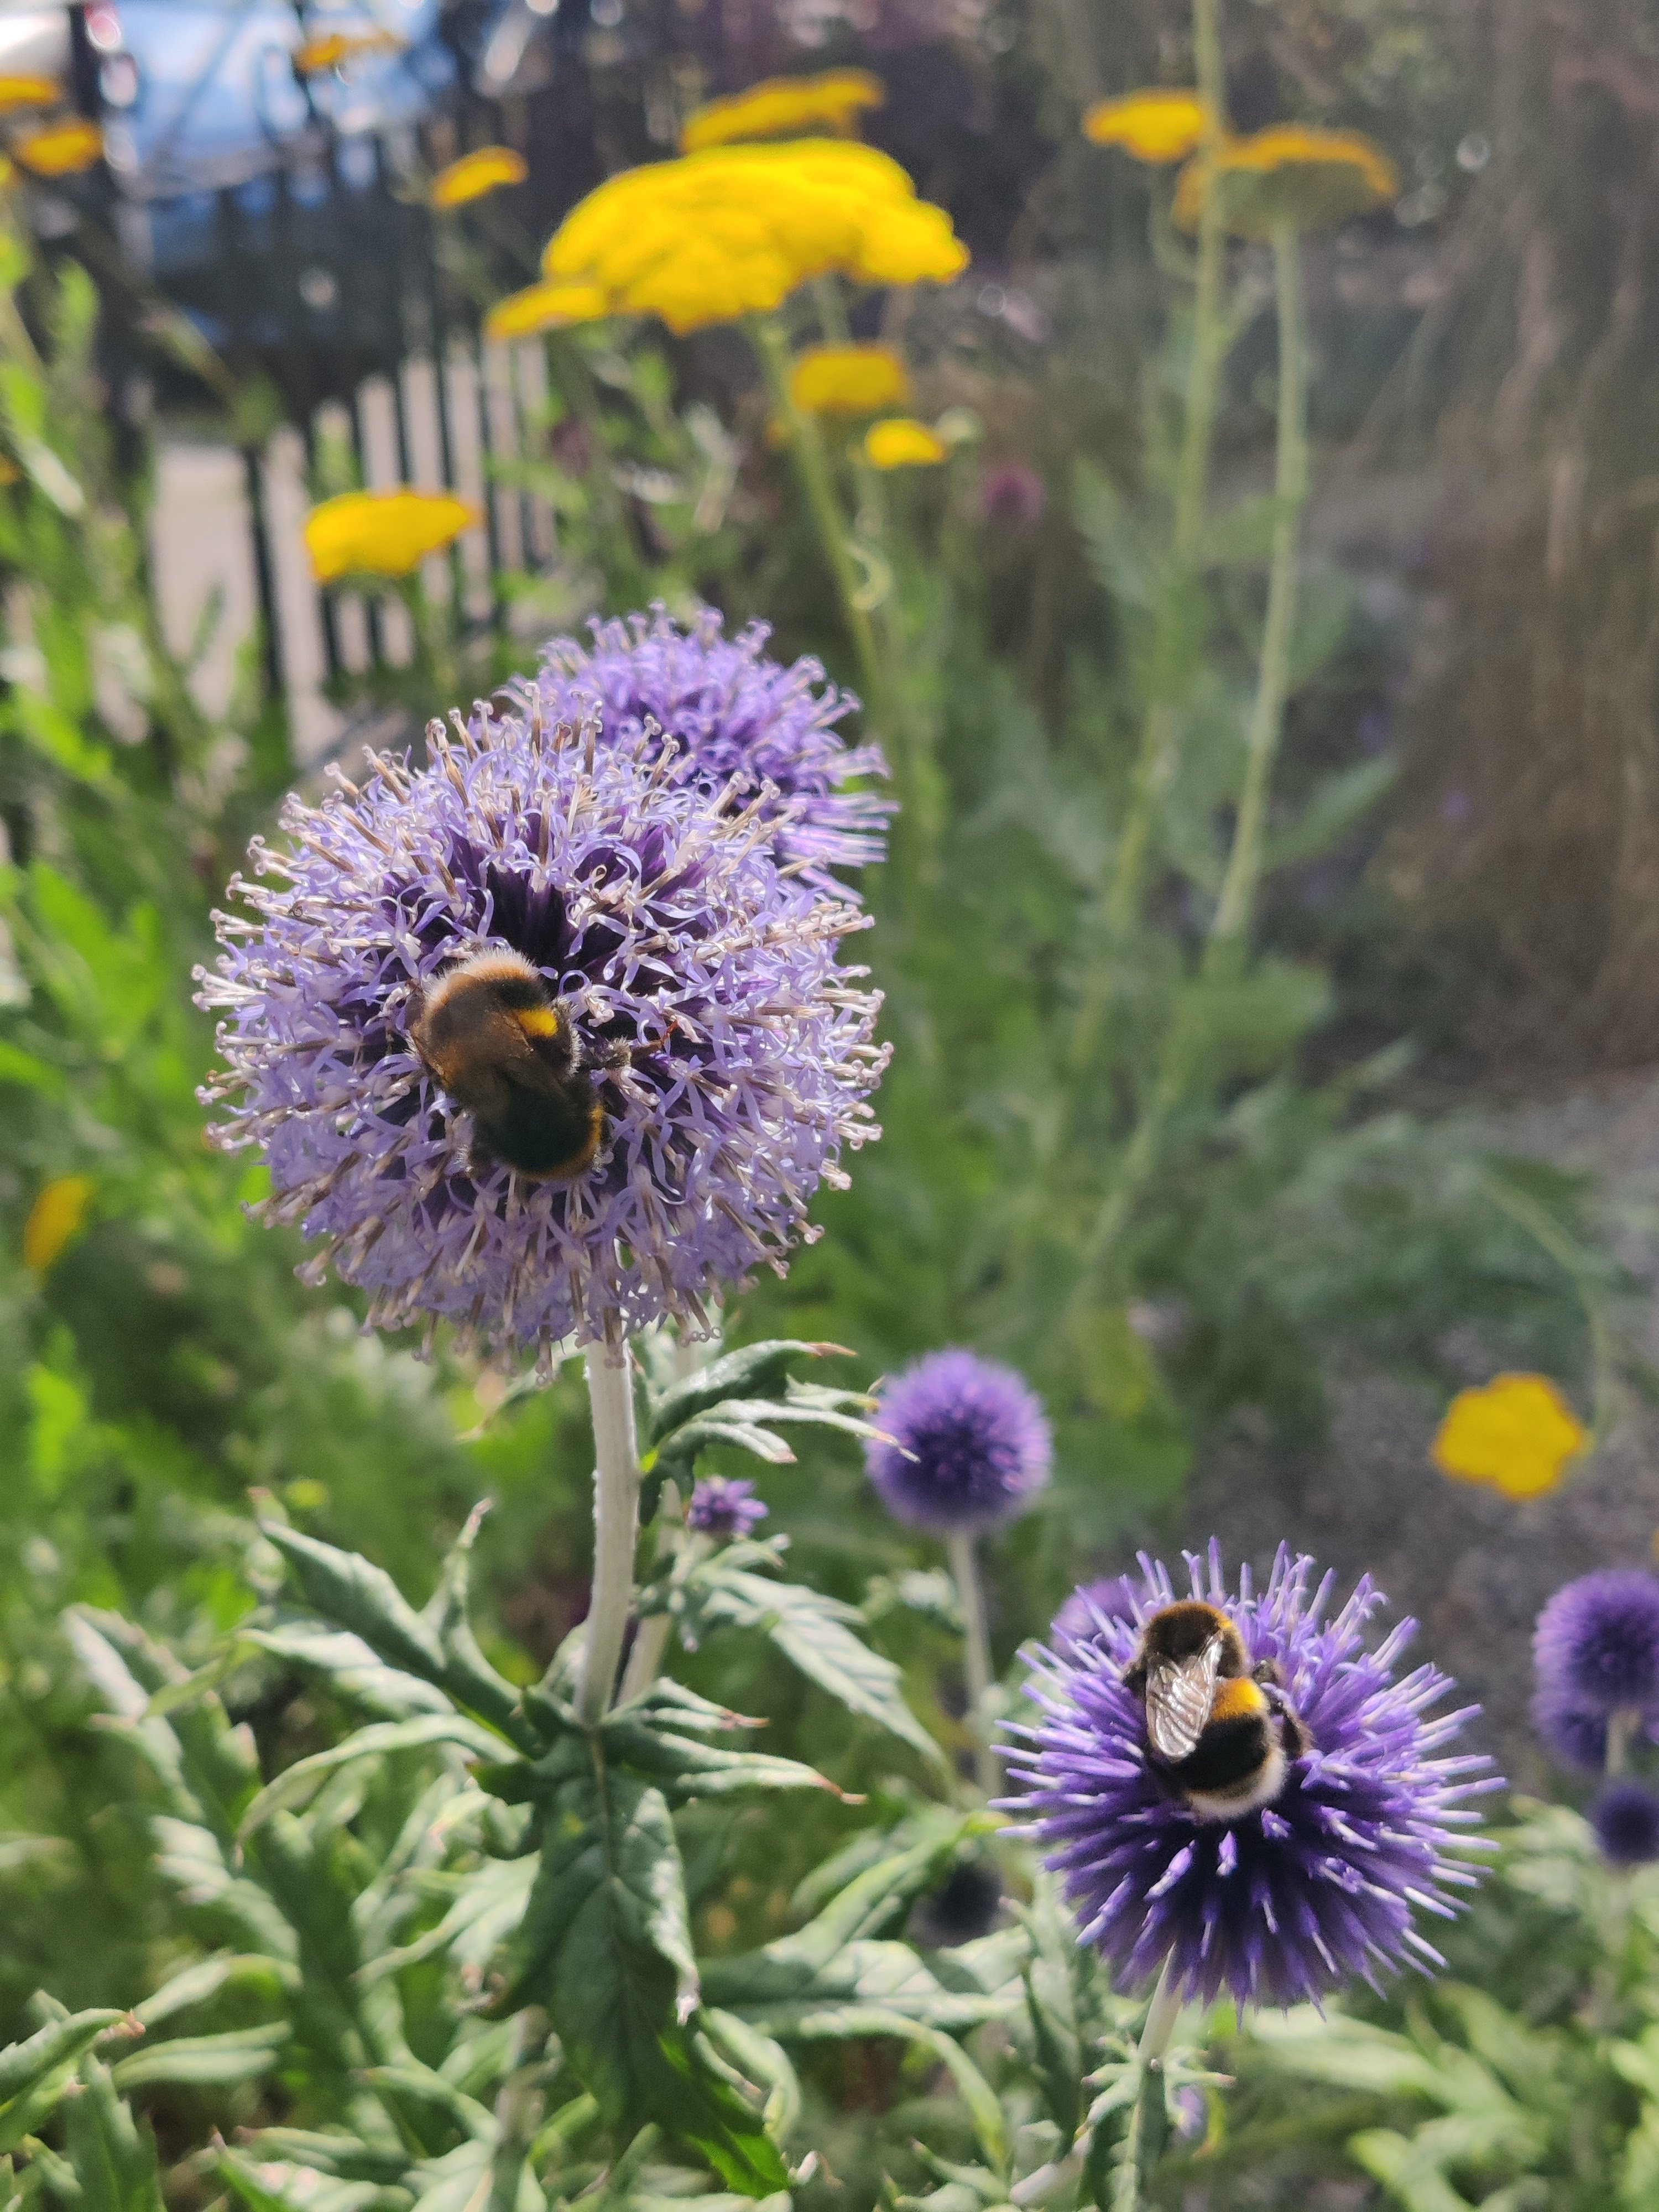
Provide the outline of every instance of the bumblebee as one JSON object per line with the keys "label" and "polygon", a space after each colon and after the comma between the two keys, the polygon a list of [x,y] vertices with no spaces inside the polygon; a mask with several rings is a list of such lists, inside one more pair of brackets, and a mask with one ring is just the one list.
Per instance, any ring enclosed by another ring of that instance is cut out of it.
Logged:
{"label": "bumblebee", "polygon": [[1241,1633],[1231,1617],[1217,1607],[1196,1600],[1179,1601],[1161,1608],[1145,1623],[1137,1652],[1124,1673],[1125,1685],[1144,1703],[1151,1753],[1200,1821],[1229,1820],[1274,1802],[1284,1788],[1290,1764],[1312,1749],[1310,1734],[1285,1692],[1279,1668],[1269,1660],[1251,1668]]}
{"label": "bumblebee", "polygon": [[421,1060],[436,1084],[473,1119],[469,1166],[479,1173],[498,1162],[532,1180],[573,1180],[591,1168],[604,1135],[604,1115],[588,1071],[590,1060],[566,1002],[550,995],[542,974],[515,951],[492,949],[475,954],[416,993],[411,1005],[407,1033]]}

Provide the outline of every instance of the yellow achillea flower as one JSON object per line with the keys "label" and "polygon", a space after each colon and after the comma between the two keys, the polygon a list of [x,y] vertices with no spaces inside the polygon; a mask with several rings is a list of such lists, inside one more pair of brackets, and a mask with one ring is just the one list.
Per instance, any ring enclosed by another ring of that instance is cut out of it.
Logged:
{"label": "yellow achillea flower", "polygon": [[449,163],[434,177],[428,191],[429,205],[437,210],[450,210],[461,206],[501,187],[522,183],[528,175],[527,162],[515,149],[493,144],[476,149]]}
{"label": "yellow achillea flower", "polygon": [[1084,134],[1097,144],[1118,146],[1138,160],[1152,165],[1184,160],[1200,143],[1205,131],[1206,110],[1198,93],[1189,89],[1151,88],[1096,103],[1084,115]]}
{"label": "yellow achillea flower", "polygon": [[875,343],[817,346],[805,349],[793,362],[788,384],[793,405],[803,413],[860,416],[907,404],[911,398],[908,374],[902,360],[891,348]]}
{"label": "yellow achillea flower", "polygon": [[61,88],[55,79],[43,76],[22,74],[0,74],[0,112],[8,113],[24,107],[52,106],[61,98]]}
{"label": "yellow achillea flower", "polygon": [[410,574],[428,556],[442,550],[482,519],[471,503],[448,494],[428,493],[401,486],[392,490],[348,492],[319,503],[307,516],[302,533],[317,581],[326,584],[354,572],[398,579]]}
{"label": "yellow achillea flower", "polygon": [[1514,1500],[1541,1496],[1557,1486],[1568,1463],[1588,1448],[1591,1439],[1554,1383],[1536,1373],[1504,1373],[1482,1387],[1459,1392],[1446,1412],[1430,1450],[1433,1462],[1442,1472],[1461,1480],[1491,1485]]}
{"label": "yellow achillea flower", "polygon": [[865,435],[864,448],[867,459],[878,469],[887,471],[903,467],[935,465],[947,459],[950,449],[945,441],[926,424],[909,417],[892,417],[873,423]]}
{"label": "yellow achillea flower", "polygon": [[686,154],[738,141],[774,139],[825,130],[850,134],[860,112],[884,105],[886,91],[880,81],[866,70],[842,68],[802,78],[781,77],[766,80],[735,94],[719,98],[696,110],[682,129],[679,150]]}
{"label": "yellow achillea flower", "polygon": [[50,1181],[40,1191],[25,1224],[22,1251],[26,1265],[34,1274],[44,1275],[82,1226],[94,1194],[94,1183],[87,1176],[71,1175]]}
{"label": "yellow achillea flower", "polygon": [[1177,179],[1172,212],[1177,225],[1195,229],[1207,188],[1220,191],[1227,228],[1242,237],[1266,238],[1284,223],[1297,230],[1332,227],[1393,198],[1400,184],[1395,167],[1374,143],[1361,134],[1286,125],[1224,142],[1208,165],[1212,185],[1206,187],[1206,163],[1200,158],[1188,164]]}
{"label": "yellow achillea flower", "polygon": [[368,55],[402,52],[406,42],[387,30],[380,29],[360,33],[335,32],[304,41],[292,52],[293,67],[302,76],[324,73]]}
{"label": "yellow achillea flower", "polygon": [[97,125],[77,118],[47,126],[15,141],[12,150],[17,161],[38,177],[54,178],[82,173],[92,167],[103,155],[103,134]]}
{"label": "yellow achillea flower", "polygon": [[550,277],[593,283],[605,292],[611,311],[656,314],[678,334],[775,307],[800,283],[836,271],[871,285],[948,281],[966,266],[969,257],[944,210],[921,200],[903,168],[875,149],[845,140],[806,139],[779,143],[721,147],[626,171],[596,188],[564,220],[544,251],[544,272]]}
{"label": "yellow achillea flower", "polygon": [[483,336],[495,343],[604,318],[611,310],[605,292],[590,283],[544,280],[505,297],[490,308],[484,320]]}

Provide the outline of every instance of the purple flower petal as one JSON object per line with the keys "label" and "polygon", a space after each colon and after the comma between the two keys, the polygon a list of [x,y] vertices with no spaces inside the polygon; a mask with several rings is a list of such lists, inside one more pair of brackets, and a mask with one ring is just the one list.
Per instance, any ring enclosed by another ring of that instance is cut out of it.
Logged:
{"label": "purple flower petal", "polygon": [[755,1485],[750,1480],[717,1476],[704,1477],[696,1482],[685,1513],[685,1524],[689,1529],[724,1540],[747,1536],[769,1515],[769,1508],[754,1495]]}

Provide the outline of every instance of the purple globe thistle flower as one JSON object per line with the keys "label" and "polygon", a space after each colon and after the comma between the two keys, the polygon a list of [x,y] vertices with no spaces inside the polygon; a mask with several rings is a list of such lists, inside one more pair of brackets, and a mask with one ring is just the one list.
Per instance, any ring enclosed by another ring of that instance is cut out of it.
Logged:
{"label": "purple globe thistle flower", "polygon": [[859,702],[823,685],[824,671],[815,659],[803,658],[787,668],[764,656],[768,625],[752,623],[733,641],[724,637],[720,614],[705,609],[684,629],[657,604],[649,614],[593,623],[591,650],[566,637],[550,644],[537,677],[507,687],[525,702],[538,696],[545,719],[556,722],[599,712],[608,742],[673,738],[681,749],[675,774],[703,781],[734,808],[759,799],[759,818],[776,823],[780,854],[813,888],[845,897],[849,892],[828,870],[880,861],[892,802],[857,783],[888,772],[878,746],[848,746],[834,727]]}
{"label": "purple globe thistle flower", "polygon": [[1395,1665],[1416,1625],[1403,1620],[1371,1651],[1362,1633],[1382,1600],[1365,1577],[1340,1613],[1326,1619],[1333,1577],[1310,1591],[1314,1564],[1281,1547],[1265,1591],[1256,1595],[1246,1571],[1235,1594],[1224,1589],[1218,1545],[1206,1560],[1188,1554],[1191,1594],[1230,1613],[1254,1664],[1273,1661],[1311,1739],[1312,1751],[1292,1763],[1278,1798],[1231,1821],[1199,1820],[1149,1758],[1143,1705],[1122,1681],[1146,1619],[1176,1596],[1168,1570],[1142,1555],[1143,1581],[1129,1617],[1108,1620],[1091,1635],[1033,1653],[1038,1721],[1014,1728],[1010,1779],[1026,1794],[1006,1804],[1036,1818],[1036,1834],[1081,1922],[1081,1934],[1126,1984],[1150,1979],[1167,1960],[1179,1994],[1211,2002],[1226,1990],[1237,2003],[1314,2002],[1358,1974],[1376,1986],[1378,1972],[1443,1961],[1413,1923],[1418,1909],[1452,1917],[1455,1892],[1476,1878],[1455,1856],[1478,1816],[1463,1801],[1500,1784],[1483,1755],[1440,1756],[1474,1709],[1425,1717],[1451,1684],[1431,1665],[1395,1678]]}
{"label": "purple globe thistle flower", "polygon": [[1604,1857],[1615,1867],[1630,1867],[1659,1860],[1659,1796],[1640,1783],[1622,1779],[1611,1782],[1599,1796],[1589,1816]]}
{"label": "purple globe thistle flower", "polygon": [[[273,1179],[265,1218],[299,1224],[320,1243],[301,1277],[320,1282],[330,1258],[341,1278],[371,1291],[370,1323],[396,1328],[419,1314],[451,1318],[471,1340],[537,1344],[544,1365],[560,1339],[613,1338],[668,1312],[703,1330],[708,1286],[767,1261],[781,1273],[818,1182],[846,1184],[838,1154],[877,1133],[865,1101],[886,1060],[871,1038],[879,1000],[834,964],[836,941],[865,917],[780,875],[758,805],[732,815],[672,773],[673,742],[550,726],[538,710],[502,719],[481,702],[453,744],[439,722],[428,726],[428,768],[378,757],[365,788],[346,783],[315,810],[290,796],[282,817],[292,849],[252,848],[253,872],[286,878],[276,889],[233,881],[255,919],[218,917],[223,951],[215,972],[198,971],[203,1004],[227,1010],[218,1034],[228,1072],[203,1097],[234,1102],[214,1141],[263,1151]],[[592,1164],[564,1181],[537,1181],[471,1162],[470,1120],[433,1081],[413,1048],[409,1027],[416,992],[457,957],[511,947],[562,1000],[585,1049],[605,1127]]]}
{"label": "purple globe thistle flower", "polygon": [[1659,1579],[1639,1570],[1609,1570],[1582,1577],[1557,1590],[1540,1613],[1533,1640],[1540,1694],[1605,1715],[1621,1710],[1650,1708],[1659,1702]]}
{"label": "purple globe thistle flower", "polygon": [[751,1481],[714,1475],[696,1480],[685,1512],[685,1525],[690,1530],[723,1540],[744,1538],[769,1515],[769,1507],[754,1495],[755,1486]]}
{"label": "purple globe thistle flower", "polygon": [[887,1439],[866,1443],[867,1473],[890,1510],[909,1524],[941,1532],[981,1529],[1024,1509],[1050,1479],[1051,1434],[1040,1402],[1016,1370],[953,1347],[927,1356],[881,1388],[878,1418]]}
{"label": "purple globe thistle flower", "polygon": [[1109,1628],[1114,1620],[1133,1617],[1139,1587],[1130,1575],[1102,1577],[1079,1586],[1063,1601],[1054,1617],[1050,1633],[1057,1642],[1087,1640]]}

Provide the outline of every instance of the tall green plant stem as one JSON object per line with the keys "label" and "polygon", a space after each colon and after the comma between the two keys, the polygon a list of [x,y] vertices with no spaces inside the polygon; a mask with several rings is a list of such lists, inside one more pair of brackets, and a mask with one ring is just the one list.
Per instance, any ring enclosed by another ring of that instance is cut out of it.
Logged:
{"label": "tall green plant stem", "polygon": [[595,1341],[586,1347],[586,1363],[595,1446],[594,1568],[576,1703],[580,1718],[591,1725],[601,1719],[611,1705],[633,1597],[640,1487],[630,1361],[628,1346]]}
{"label": "tall green plant stem", "polygon": [[1206,946],[1206,967],[1224,966],[1242,956],[1261,874],[1269,789],[1281,738],[1289,685],[1296,612],[1302,514],[1309,491],[1305,344],[1300,240],[1294,228],[1284,223],[1273,234],[1279,330],[1279,384],[1274,525],[1266,619],[1248,742],[1245,771],[1229,858]]}
{"label": "tall green plant stem", "polygon": [[1167,1959],[1152,1996],[1134,2060],[1139,2079],[1113,2197],[1113,2212],[1138,2212],[1143,2203],[1143,2188],[1156,2169],[1167,2139],[1168,2122],[1163,2061],[1182,2008],[1171,1959]]}
{"label": "tall green plant stem", "polygon": [[[1206,502],[1220,370],[1229,339],[1222,291],[1225,233],[1219,193],[1206,191],[1200,207],[1191,340],[1176,479],[1171,562],[1158,603],[1150,665],[1154,696],[1147,706],[1104,909],[1109,939],[1119,945],[1133,930],[1139,912],[1154,821],[1178,769],[1182,721],[1176,701],[1167,695],[1179,684],[1185,615],[1197,568]],[[1194,41],[1197,82],[1205,114],[1205,132],[1196,158],[1208,166],[1225,131],[1225,90],[1218,27],[1218,0],[1194,0]],[[1092,1051],[1097,1012],[1084,1041]]]}
{"label": "tall green plant stem", "polygon": [[1002,1766],[990,1740],[989,1695],[992,1681],[988,1628],[982,1585],[979,1571],[975,1534],[969,1529],[954,1529],[946,1537],[947,1557],[964,1618],[963,1664],[969,1698],[969,1717],[973,1736],[975,1780],[988,1801],[1002,1794]]}
{"label": "tall green plant stem", "polygon": [[[1299,239],[1287,225],[1274,236],[1279,352],[1275,479],[1277,505],[1266,617],[1248,739],[1244,778],[1223,883],[1205,945],[1202,967],[1206,975],[1224,974],[1243,959],[1261,869],[1267,801],[1282,732],[1294,632],[1301,519],[1310,487],[1305,347]],[[1182,1006],[1178,1004],[1165,1035],[1155,1081],[1092,1229],[1082,1280],[1085,1292],[1105,1267],[1160,1157],[1167,1127],[1191,1081],[1195,1039]]]}
{"label": "tall green plant stem", "polygon": [[895,836],[896,856],[902,846],[919,847],[924,860],[933,847],[938,808],[928,764],[917,759],[912,731],[902,714],[897,686],[863,596],[862,581],[850,549],[850,532],[832,474],[828,453],[817,420],[796,408],[790,389],[788,350],[782,332],[773,318],[755,317],[749,325],[778,419],[786,429],[806,504],[834,582],[846,629],[854,648],[876,731],[890,750],[901,811]]}

